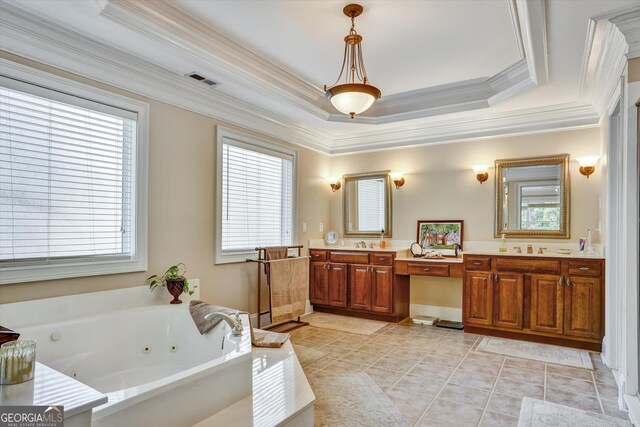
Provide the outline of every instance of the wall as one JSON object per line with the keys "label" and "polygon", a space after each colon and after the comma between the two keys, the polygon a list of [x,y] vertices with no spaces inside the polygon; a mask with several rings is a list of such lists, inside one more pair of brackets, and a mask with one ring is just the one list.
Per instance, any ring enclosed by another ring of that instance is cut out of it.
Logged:
{"label": "wall", "polygon": [[[578,173],[577,156],[601,153],[601,137],[599,128],[588,129],[462,142],[453,144],[414,147],[405,149],[339,156],[331,159],[332,175],[339,176],[344,174],[383,170],[403,171],[407,183],[398,190],[393,189],[393,239],[416,240],[416,221],[420,219],[464,219],[464,241],[485,241],[494,240],[494,168],[489,169],[490,179],[483,184],[479,184],[471,168],[473,164],[492,164],[497,159],[518,158],[568,153],[571,157],[570,168],[571,193],[570,198],[570,224],[571,242],[586,234],[587,228],[600,229],[600,210],[599,199],[602,193],[601,176],[599,169],[588,179]],[[411,280],[411,304],[437,305],[460,308],[462,291],[460,279],[437,279],[417,277]],[[331,227],[342,232],[342,195],[336,192],[331,199]],[[594,243],[599,241],[599,233],[594,233]]]}
{"label": "wall", "polygon": [[[188,266],[188,277],[201,279],[201,298],[215,303],[253,312],[256,306],[257,269],[255,264],[240,264],[214,265],[215,137],[216,124],[238,128],[192,112],[110,87],[0,51],[1,57],[150,103],[149,146],[149,271],[136,273],[26,283],[0,286],[0,302],[4,303],[142,285],[149,274],[162,272],[173,263],[181,261]],[[310,232],[302,233],[301,225],[298,230],[298,242],[306,245],[308,239],[322,237],[323,233],[318,232],[318,222],[328,223],[330,190],[325,178],[329,173],[330,157],[296,146],[299,156],[298,223],[308,222]],[[264,135],[248,132],[252,135],[288,145]]]}

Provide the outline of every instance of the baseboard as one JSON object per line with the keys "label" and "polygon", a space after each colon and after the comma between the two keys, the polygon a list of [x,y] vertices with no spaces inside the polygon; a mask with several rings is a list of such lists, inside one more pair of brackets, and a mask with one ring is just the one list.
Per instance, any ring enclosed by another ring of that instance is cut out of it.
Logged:
{"label": "baseboard", "polygon": [[456,321],[461,322],[462,320],[462,309],[458,308],[444,307],[427,305],[417,304],[410,304],[410,316],[414,316],[418,315],[438,317],[439,319],[444,320]]}
{"label": "baseboard", "polygon": [[637,395],[635,396],[625,394],[624,397],[625,402],[628,409],[628,414],[631,421],[634,426],[640,426],[640,399]]}

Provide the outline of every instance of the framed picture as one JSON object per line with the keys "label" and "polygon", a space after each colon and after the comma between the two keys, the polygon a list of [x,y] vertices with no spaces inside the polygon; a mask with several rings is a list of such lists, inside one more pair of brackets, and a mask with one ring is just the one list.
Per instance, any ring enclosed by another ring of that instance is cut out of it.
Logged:
{"label": "framed picture", "polygon": [[445,255],[454,253],[454,249],[456,244],[460,245],[461,250],[463,245],[463,220],[419,220],[417,223],[417,242],[422,246],[424,250],[441,250]]}

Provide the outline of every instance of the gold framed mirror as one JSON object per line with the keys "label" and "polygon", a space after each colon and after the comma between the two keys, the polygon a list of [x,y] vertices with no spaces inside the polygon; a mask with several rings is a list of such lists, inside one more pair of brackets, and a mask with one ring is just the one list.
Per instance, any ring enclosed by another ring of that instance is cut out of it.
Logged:
{"label": "gold framed mirror", "polygon": [[384,237],[392,237],[392,204],[390,171],[380,171],[367,173],[344,175],[343,210],[343,236],[348,237],[379,237],[384,229]]}
{"label": "gold framed mirror", "polygon": [[507,237],[552,238],[570,238],[569,223],[570,218],[569,211],[569,154],[562,154],[548,157],[495,160],[495,192],[496,196],[495,225],[495,237],[499,237],[503,234]]}

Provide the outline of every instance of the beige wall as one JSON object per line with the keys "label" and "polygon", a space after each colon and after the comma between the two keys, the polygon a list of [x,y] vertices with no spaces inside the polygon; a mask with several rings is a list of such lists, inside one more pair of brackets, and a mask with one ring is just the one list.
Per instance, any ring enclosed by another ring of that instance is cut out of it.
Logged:
{"label": "beige wall", "polygon": [[640,81],[640,58],[633,58],[628,61],[628,82],[630,83]]}
{"label": "beige wall", "polygon": [[[571,187],[570,207],[571,219],[571,242],[586,234],[587,228],[596,229],[600,228],[599,198],[602,190],[601,182],[603,175],[599,169],[588,179],[578,173],[577,156],[601,153],[600,129],[589,129],[490,139],[432,146],[425,146],[403,149],[332,157],[332,175],[339,176],[343,174],[382,170],[403,171],[407,182],[400,190],[393,189],[393,239],[416,240],[416,221],[420,219],[464,219],[464,241],[484,241],[493,240],[494,220],[494,168],[489,169],[490,179],[482,185],[478,183],[471,168],[472,164],[484,164],[493,165],[494,160],[569,153],[571,157],[570,167]],[[411,303],[452,307],[461,307],[461,281],[454,279],[446,281],[423,278],[411,278]],[[342,195],[337,193],[331,197],[331,227],[342,232]],[[599,234],[595,232],[594,241],[599,241]]]}
{"label": "beige wall", "polygon": [[[174,262],[182,261],[188,266],[188,277],[201,279],[201,298],[215,303],[254,312],[256,304],[257,269],[255,264],[214,265],[215,129],[220,124],[233,128],[238,128],[192,112],[106,86],[2,52],[2,57],[147,102],[150,106],[149,136],[149,271],[145,272],[27,283],[0,286],[0,302],[11,302],[142,285],[149,274],[161,272]],[[328,223],[330,190],[325,178],[329,173],[330,157],[296,146],[298,153],[298,215],[299,223],[308,222],[309,230],[306,234],[298,228],[298,242],[305,244],[308,239],[321,237],[323,233],[317,231],[319,222]],[[246,132],[270,140],[274,140],[264,135]]]}

